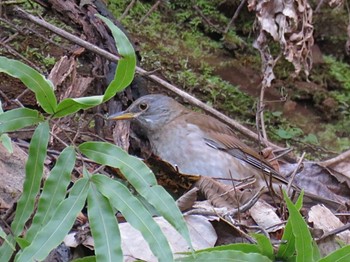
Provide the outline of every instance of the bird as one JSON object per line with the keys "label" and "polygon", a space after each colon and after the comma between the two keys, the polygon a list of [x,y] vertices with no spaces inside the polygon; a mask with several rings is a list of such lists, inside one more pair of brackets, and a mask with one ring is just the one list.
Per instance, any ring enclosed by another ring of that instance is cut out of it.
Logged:
{"label": "bird", "polygon": [[[179,172],[186,174],[195,174],[213,178],[227,184],[231,184],[251,177],[255,178],[255,188],[260,189],[269,185],[267,184],[272,181],[273,189],[281,191],[281,185],[285,188],[289,181],[276,171],[272,166],[263,156],[240,140],[232,129],[227,125],[213,117],[202,113],[190,110],[172,98],[161,94],[152,94],[143,96],[136,100],[124,111],[113,114],[107,119],[112,120],[130,120],[136,123],[140,129],[139,131],[148,138],[151,146],[152,152],[163,160],[168,162],[177,168]],[[298,187],[294,185],[293,188],[300,191]]]}

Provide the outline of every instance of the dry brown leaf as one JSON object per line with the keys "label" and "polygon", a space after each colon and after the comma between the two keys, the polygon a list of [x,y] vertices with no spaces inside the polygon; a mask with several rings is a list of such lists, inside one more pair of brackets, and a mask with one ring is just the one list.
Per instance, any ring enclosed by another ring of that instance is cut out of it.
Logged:
{"label": "dry brown leaf", "polygon": [[235,209],[241,207],[251,199],[252,199],[255,193],[247,189],[242,191],[230,185],[224,184],[217,181],[209,177],[201,177],[199,181],[196,184],[196,185],[206,198],[213,206],[218,207],[225,207],[229,209]]}
{"label": "dry brown leaf", "polygon": [[[350,190],[348,185],[350,181],[341,181],[335,176],[325,168],[315,163],[303,162],[303,169],[297,173],[294,179],[294,183],[299,187],[305,190],[306,192],[311,193],[320,197],[338,202],[344,204],[349,202]],[[281,166],[280,172],[285,175],[289,174],[296,168],[296,164],[285,164]]]}
{"label": "dry brown leaf", "polygon": [[176,203],[180,210],[183,211],[190,209],[194,204],[197,199],[197,193],[199,189],[196,187],[194,187],[183,195],[178,199],[177,198]]}
{"label": "dry brown leaf", "polygon": [[[333,230],[341,227],[345,225],[326,207],[322,205],[314,205],[310,210],[308,216],[308,221],[312,223],[313,223],[313,227],[317,229],[322,229],[324,233],[327,233]],[[350,244],[350,230],[347,230],[336,235],[340,238],[340,240],[347,244]]]}
{"label": "dry brown leaf", "polygon": [[273,159],[275,158],[275,154],[273,153],[273,149],[270,147],[266,147],[268,148],[264,148],[261,152],[262,156],[267,160],[276,171],[279,171],[279,164],[277,160],[277,159],[271,161],[271,159]]}
{"label": "dry brown leaf", "polygon": [[312,14],[312,9],[306,0],[277,0],[252,0],[248,2],[248,7],[250,11],[255,11],[257,19],[257,23],[259,30],[259,34],[255,42],[254,46],[260,51],[263,62],[263,86],[269,87],[272,81],[275,77],[273,71],[275,60],[270,53],[268,45],[269,35],[274,41],[279,42],[284,57],[294,65],[296,75],[303,69],[307,77],[312,66],[311,47],[314,42],[313,37]]}

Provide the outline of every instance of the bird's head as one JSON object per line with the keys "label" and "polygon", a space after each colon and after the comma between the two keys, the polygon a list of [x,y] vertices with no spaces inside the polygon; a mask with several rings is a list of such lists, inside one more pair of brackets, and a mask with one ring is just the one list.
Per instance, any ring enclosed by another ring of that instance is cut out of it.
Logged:
{"label": "bird's head", "polygon": [[109,116],[108,120],[122,120],[129,119],[134,121],[138,123],[146,132],[158,130],[170,122],[181,114],[186,111],[185,107],[184,107],[173,99],[169,97],[163,95],[157,94],[153,94],[144,96],[136,100],[124,111]]}

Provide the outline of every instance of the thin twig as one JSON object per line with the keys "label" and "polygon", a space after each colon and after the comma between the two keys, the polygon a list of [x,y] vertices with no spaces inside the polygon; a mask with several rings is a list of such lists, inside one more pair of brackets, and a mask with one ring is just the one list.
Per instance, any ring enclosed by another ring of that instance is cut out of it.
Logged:
{"label": "thin twig", "polygon": [[305,156],[305,152],[304,151],[298,162],[296,167],[291,175],[291,178],[289,182],[288,181],[287,191],[286,191],[289,196],[289,192],[293,184],[294,179],[296,174],[300,167]]}
{"label": "thin twig", "polygon": [[324,235],[317,239],[314,240],[319,241],[320,241],[330,236],[332,236],[340,233],[350,229],[350,223],[349,223],[347,224],[346,224],[340,227],[330,231],[324,234]]}
{"label": "thin twig", "polygon": [[289,148],[285,150],[281,153],[282,154],[277,155],[274,157],[270,159],[267,159],[267,161],[271,162],[276,160],[277,159],[278,159],[289,153],[293,150],[293,148]]}
{"label": "thin twig", "polygon": [[348,150],[335,157],[321,162],[318,162],[318,164],[324,167],[328,167],[344,161],[349,158],[350,158],[350,150]]}
{"label": "thin twig", "polygon": [[119,21],[123,20],[126,16],[132,7],[133,7],[137,0],[132,0],[129,5],[128,5],[123,13],[119,18]]}
{"label": "thin twig", "polygon": [[138,23],[138,24],[142,24],[149,15],[158,7],[161,2],[161,0],[158,0],[150,9],[140,20]]}
{"label": "thin twig", "polygon": [[195,10],[203,19],[210,27],[214,28],[217,32],[222,33],[223,33],[225,32],[211,22],[203,13],[200,8],[196,5],[193,5],[193,7]]}
{"label": "thin twig", "polygon": [[241,2],[228,24],[224,31],[224,34],[227,34],[232,24],[234,24],[234,22],[237,18],[246,1],[247,0],[241,0]]}

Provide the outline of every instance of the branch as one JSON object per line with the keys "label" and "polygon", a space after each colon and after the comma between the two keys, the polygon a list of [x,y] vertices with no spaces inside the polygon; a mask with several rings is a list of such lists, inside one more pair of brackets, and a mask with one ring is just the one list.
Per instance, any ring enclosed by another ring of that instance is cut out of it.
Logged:
{"label": "branch", "polygon": [[[258,135],[253,132],[236,121],[228,117],[185,92],[173,85],[153,74],[149,75],[147,71],[139,67],[136,67],[136,72],[161,85],[167,89],[178,95],[192,104],[200,108],[206,112],[214,116],[226,124],[235,129],[239,131],[248,137],[257,141],[259,141]],[[111,61],[116,62],[121,58],[108,52],[61,29],[53,25],[26,12],[18,7],[14,8],[23,15],[27,19],[55,33],[60,36],[81,46]],[[265,144],[275,149],[283,150],[282,148],[275,144],[265,140],[266,139],[261,139]]]}

